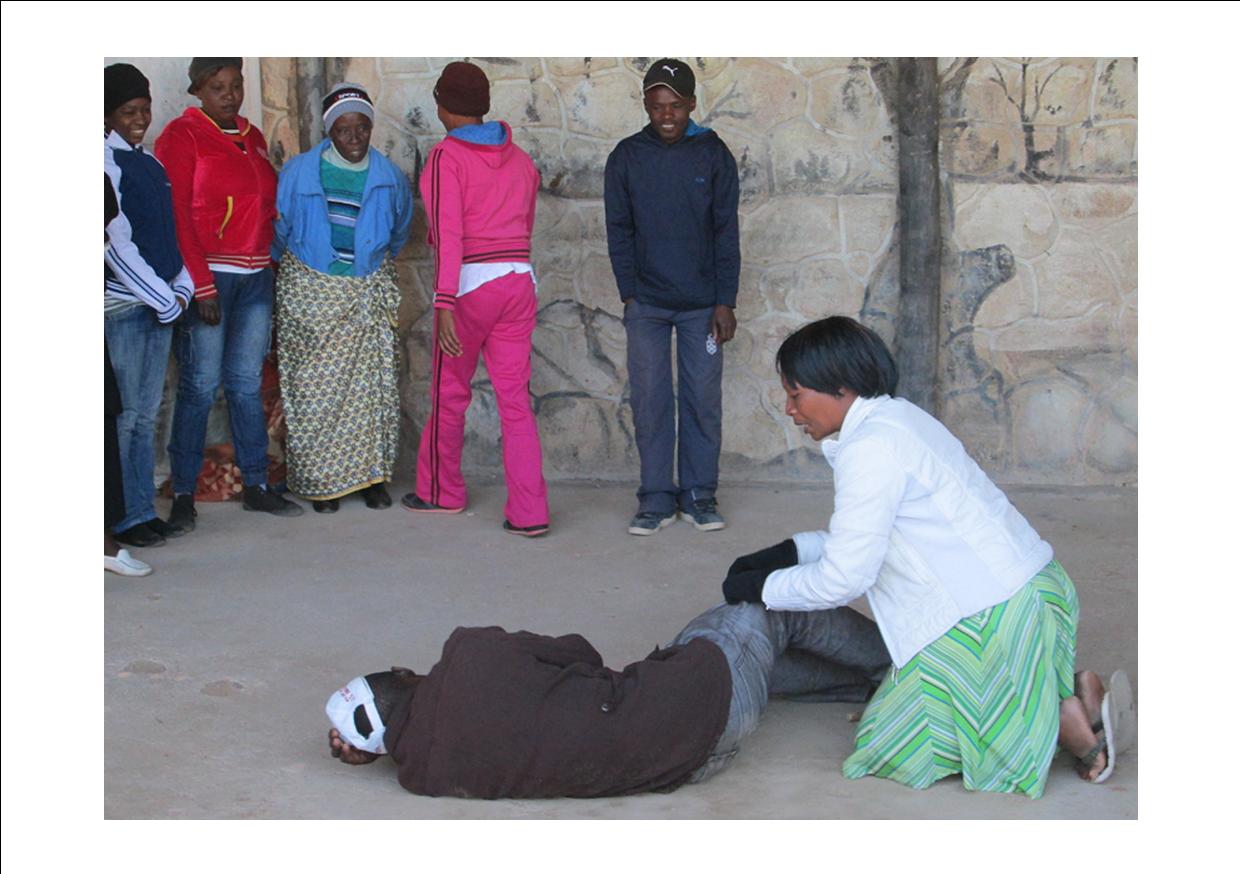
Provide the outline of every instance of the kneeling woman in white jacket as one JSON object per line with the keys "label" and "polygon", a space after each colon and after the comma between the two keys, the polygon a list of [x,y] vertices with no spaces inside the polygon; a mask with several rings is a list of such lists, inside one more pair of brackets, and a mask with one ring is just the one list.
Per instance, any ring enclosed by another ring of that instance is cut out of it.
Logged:
{"label": "kneeling woman in white jacket", "polygon": [[879,336],[850,318],[836,316],[806,325],[785,340],[777,356],[789,416],[820,444],[835,477],[835,505],[827,530],[802,532],[777,545],[735,560],[722,587],[728,602],[759,602],[774,610],[815,610],[843,606],[865,593],[891,655],[894,667],[871,701],[859,726],[855,751],[843,763],[846,777],[878,775],[921,789],[950,774],[961,774],[966,788],[1041,796],[1058,741],[1076,757],[1082,778],[1099,783],[1112,773],[1116,753],[1131,741],[1135,725],[1127,676],[1117,671],[1109,693],[1092,671],[1074,672],[1078,603],[1073,585],[1046,543],[967,454],[963,445],[939,421],[906,400],[893,397],[898,375],[893,358]]}

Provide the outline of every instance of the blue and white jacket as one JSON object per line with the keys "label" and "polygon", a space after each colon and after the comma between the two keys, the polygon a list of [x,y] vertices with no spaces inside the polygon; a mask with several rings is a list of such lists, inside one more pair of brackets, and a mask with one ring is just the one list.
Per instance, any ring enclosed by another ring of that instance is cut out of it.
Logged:
{"label": "blue and white jacket", "polygon": [[[325,138],[319,146],[290,160],[279,174],[275,234],[271,250],[272,261],[278,261],[287,248],[312,269],[325,273],[337,255],[331,243],[331,227],[320,174],[322,155],[332,144]],[[353,276],[366,276],[378,269],[387,255],[395,258],[408,239],[413,215],[413,200],[408,181],[396,165],[372,147],[369,152],[369,165],[360,212],[355,226]]]}
{"label": "blue and white jacket", "polygon": [[105,310],[141,304],[151,307],[161,323],[169,323],[176,319],[193,296],[193,283],[178,250],[169,181],[160,162],[148,152],[131,146],[114,130],[105,136],[105,171],[117,196],[120,212],[106,228],[107,242],[105,249]]}

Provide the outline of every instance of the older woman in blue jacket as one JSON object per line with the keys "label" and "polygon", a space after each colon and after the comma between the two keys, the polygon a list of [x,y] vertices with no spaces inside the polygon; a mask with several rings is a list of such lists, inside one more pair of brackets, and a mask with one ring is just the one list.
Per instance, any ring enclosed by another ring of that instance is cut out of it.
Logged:
{"label": "older woman in blue jacket", "polygon": [[403,172],[369,144],[375,112],[367,92],[356,84],[340,83],[323,99],[323,121],[328,138],[311,151],[293,158],[280,174],[272,258],[280,263],[276,294],[280,381],[288,432],[287,447],[288,483],[292,492],[311,499],[316,512],[336,512],[341,496],[360,491],[368,508],[383,508],[392,504],[384,485],[391,477],[399,428],[396,325],[400,297],[394,260],[409,236],[413,207],[411,191]]}

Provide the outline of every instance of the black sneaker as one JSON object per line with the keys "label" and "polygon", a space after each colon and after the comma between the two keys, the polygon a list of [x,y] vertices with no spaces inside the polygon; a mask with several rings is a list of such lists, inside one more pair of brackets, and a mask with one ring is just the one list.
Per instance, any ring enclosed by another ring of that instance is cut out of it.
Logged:
{"label": "black sneaker", "polygon": [[681,519],[691,522],[697,531],[710,531],[721,530],[727,526],[723,516],[719,513],[715,498],[704,498],[693,502],[689,508],[680,510],[679,514]]}
{"label": "black sneaker", "polygon": [[144,523],[153,531],[164,538],[169,539],[181,536],[187,533],[186,529],[178,525],[173,524],[157,517]]}
{"label": "black sneaker", "polygon": [[392,500],[383,483],[375,483],[361,491],[362,496],[367,507],[373,509],[378,509],[392,506]]}
{"label": "black sneaker", "polygon": [[193,531],[196,526],[196,513],[193,496],[188,494],[175,495],[167,523],[170,527],[174,527],[185,533]]}
{"label": "black sneaker", "polygon": [[278,516],[293,517],[302,515],[305,511],[301,506],[278,495],[263,486],[245,486],[243,496],[243,505],[245,510],[263,512]]}
{"label": "black sneaker", "polygon": [[325,500],[312,500],[313,509],[317,513],[336,513],[339,509],[339,499],[329,499]]}
{"label": "black sneaker", "polygon": [[652,511],[641,511],[631,519],[627,530],[631,535],[644,536],[653,535],[663,528],[672,524],[676,521],[677,515],[675,511],[665,514]]}
{"label": "black sneaker", "polygon": [[165,545],[165,538],[151,529],[146,523],[140,523],[114,535],[117,542],[135,547],[150,548]]}

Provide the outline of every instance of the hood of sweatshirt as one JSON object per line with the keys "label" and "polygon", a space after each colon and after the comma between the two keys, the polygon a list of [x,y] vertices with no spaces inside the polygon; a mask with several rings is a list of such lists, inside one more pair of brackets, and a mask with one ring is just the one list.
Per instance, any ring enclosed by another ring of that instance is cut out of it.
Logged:
{"label": "hood of sweatshirt", "polygon": [[471,125],[451,131],[442,143],[447,147],[466,151],[492,168],[501,168],[518,154],[512,140],[512,133],[508,124],[502,120],[478,125]]}

